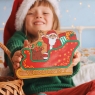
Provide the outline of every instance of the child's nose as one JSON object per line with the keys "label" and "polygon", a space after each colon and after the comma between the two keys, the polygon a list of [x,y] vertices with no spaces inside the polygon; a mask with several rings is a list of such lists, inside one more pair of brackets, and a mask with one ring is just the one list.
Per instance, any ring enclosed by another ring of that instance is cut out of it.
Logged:
{"label": "child's nose", "polygon": [[36,16],[36,18],[43,18],[40,16]]}
{"label": "child's nose", "polygon": [[36,16],[36,18],[42,18],[42,14],[37,13]]}

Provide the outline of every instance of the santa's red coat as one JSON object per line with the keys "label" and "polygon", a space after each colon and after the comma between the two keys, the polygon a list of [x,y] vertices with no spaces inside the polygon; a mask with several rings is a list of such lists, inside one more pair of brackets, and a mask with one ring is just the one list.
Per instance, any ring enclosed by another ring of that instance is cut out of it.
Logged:
{"label": "santa's red coat", "polygon": [[[50,48],[49,39],[45,37],[42,37],[42,38],[45,44],[46,42],[47,46],[47,51],[51,49]],[[56,39],[56,41],[52,48],[56,48],[62,45],[60,40],[58,39]]]}

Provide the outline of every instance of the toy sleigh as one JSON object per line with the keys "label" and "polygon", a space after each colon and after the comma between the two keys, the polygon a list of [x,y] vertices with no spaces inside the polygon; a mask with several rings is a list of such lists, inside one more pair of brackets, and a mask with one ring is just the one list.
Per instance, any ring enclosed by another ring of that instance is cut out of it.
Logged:
{"label": "toy sleigh", "polygon": [[73,60],[74,53],[76,49],[77,49],[79,45],[79,41],[77,40],[76,35],[73,31],[69,31],[63,32],[61,31],[52,30],[48,31],[39,31],[39,39],[30,45],[32,46],[28,48],[23,48],[21,51],[23,56],[22,60],[20,64],[21,66],[16,72],[17,77],[21,79],[34,78],[44,77],[57,76],[72,75],[73,71],[72,58]]}

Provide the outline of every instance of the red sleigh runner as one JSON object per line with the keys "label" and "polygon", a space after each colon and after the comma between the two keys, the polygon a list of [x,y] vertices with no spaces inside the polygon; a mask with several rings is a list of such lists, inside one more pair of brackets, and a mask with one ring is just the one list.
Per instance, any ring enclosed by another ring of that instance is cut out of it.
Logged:
{"label": "red sleigh runner", "polygon": [[63,32],[61,31],[52,30],[48,31],[39,31],[39,39],[33,43],[32,43],[30,48],[24,48],[21,50],[22,52],[23,57],[21,62],[21,66],[16,72],[17,77],[22,78],[20,79],[33,78],[44,77],[55,76],[66,75],[70,75],[74,72],[73,71],[72,61],[75,50],[77,49],[79,45],[79,41],[77,40],[76,35],[73,31],[69,31]]}

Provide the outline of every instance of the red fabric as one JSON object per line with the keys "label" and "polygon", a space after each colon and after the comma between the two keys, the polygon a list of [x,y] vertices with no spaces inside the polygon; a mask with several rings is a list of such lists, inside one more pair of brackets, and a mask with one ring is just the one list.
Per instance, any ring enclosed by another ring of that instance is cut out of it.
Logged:
{"label": "red fabric", "polygon": [[[53,92],[55,91],[51,92],[45,92],[46,95],[95,95],[95,80],[88,82],[80,85],[76,87],[68,88],[67,88],[57,91]],[[38,95],[36,94],[30,94],[33,95]]]}
{"label": "red fabric", "polygon": [[[9,18],[6,23],[4,30],[3,38],[4,42],[4,44],[5,46],[7,42],[14,33],[16,31],[15,28],[15,24],[14,26],[15,22],[16,13],[19,7],[22,2],[22,0],[14,0],[12,11]],[[4,62],[5,68],[7,66],[6,62],[5,64]]]}
{"label": "red fabric", "polygon": [[14,25],[15,21],[16,13],[22,1],[23,0],[14,0],[12,11],[10,16],[6,23],[4,30],[4,42],[5,46],[10,37],[14,34],[15,30],[15,26]]}
{"label": "red fabric", "polygon": [[57,34],[54,30],[49,30],[51,31],[48,31],[46,35],[48,35],[52,33]]}

